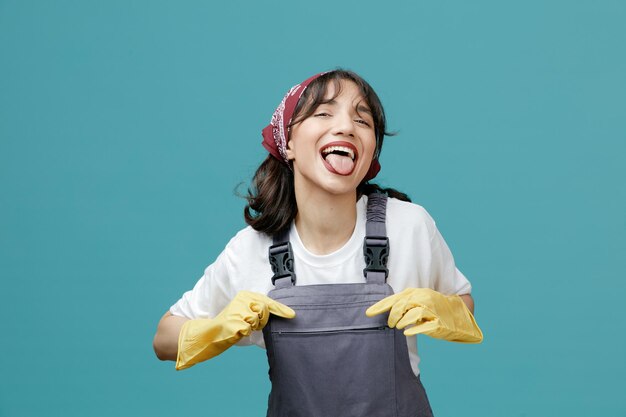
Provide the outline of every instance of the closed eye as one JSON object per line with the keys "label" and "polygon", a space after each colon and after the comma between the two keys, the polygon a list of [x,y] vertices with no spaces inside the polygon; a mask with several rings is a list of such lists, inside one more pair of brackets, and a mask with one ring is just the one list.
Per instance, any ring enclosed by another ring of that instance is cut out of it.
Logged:
{"label": "closed eye", "polygon": [[361,119],[358,119],[354,121],[365,126],[370,127],[370,123],[365,120]]}
{"label": "closed eye", "polygon": [[325,117],[330,116],[330,114],[325,112],[322,112],[314,114],[315,117]]}

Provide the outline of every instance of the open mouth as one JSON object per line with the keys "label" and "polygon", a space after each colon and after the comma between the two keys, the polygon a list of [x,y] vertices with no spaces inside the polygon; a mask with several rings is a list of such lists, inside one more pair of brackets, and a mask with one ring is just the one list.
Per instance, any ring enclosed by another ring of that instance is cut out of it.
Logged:
{"label": "open mouth", "polygon": [[354,169],[358,154],[355,147],[351,144],[347,142],[334,142],[326,145],[320,152],[326,167],[333,173],[341,175],[350,175]]}

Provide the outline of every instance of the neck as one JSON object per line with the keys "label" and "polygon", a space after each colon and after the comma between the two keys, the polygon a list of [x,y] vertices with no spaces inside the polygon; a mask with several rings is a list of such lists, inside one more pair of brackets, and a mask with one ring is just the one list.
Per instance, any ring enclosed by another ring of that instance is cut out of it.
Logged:
{"label": "neck", "polygon": [[344,194],[334,195],[319,190],[300,194],[296,190],[296,199],[298,210],[295,220],[295,224],[303,244],[311,252],[318,255],[329,254],[339,249],[350,239],[356,224],[356,191]]}

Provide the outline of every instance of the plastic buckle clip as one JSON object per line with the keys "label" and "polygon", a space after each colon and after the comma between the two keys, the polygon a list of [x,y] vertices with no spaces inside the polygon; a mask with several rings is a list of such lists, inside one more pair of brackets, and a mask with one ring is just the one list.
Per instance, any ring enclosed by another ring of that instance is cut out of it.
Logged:
{"label": "plastic buckle clip", "polygon": [[281,278],[290,277],[292,284],[295,284],[294,260],[290,242],[286,242],[270,246],[269,251],[269,258],[271,267],[274,274],[271,279],[273,285],[275,285],[275,281]]}
{"label": "plastic buckle clip", "polygon": [[387,278],[389,272],[387,266],[386,268],[389,252],[389,239],[385,236],[366,236],[364,240],[363,250],[366,266],[363,271],[365,277],[368,271],[377,272],[385,272],[385,278]]}

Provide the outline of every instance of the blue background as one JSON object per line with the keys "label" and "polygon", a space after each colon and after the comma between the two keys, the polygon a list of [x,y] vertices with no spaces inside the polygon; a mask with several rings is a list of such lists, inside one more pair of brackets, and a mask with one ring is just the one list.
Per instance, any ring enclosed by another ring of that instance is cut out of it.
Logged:
{"label": "blue background", "polygon": [[374,1],[312,2],[12,1],[0,0],[0,334],[0,416],[72,416],[151,415],[263,416],[269,389],[264,350],[236,347],[213,361],[176,373],[171,362],[158,362],[151,349],[158,318],[195,282],[243,223],[243,200],[232,192],[239,183],[246,185],[265,152],[260,145],[260,131],[287,89],[316,72],[340,66],[357,71],[375,87],[386,107],[391,128],[400,134],[386,141],[379,183],[401,189],[430,211],[456,257],[459,268],[473,281],[477,318],[487,336],[482,346],[457,345],[421,337],[422,375],[437,416],[626,416],[623,379],[626,372],[625,295],[626,131],[626,4],[622,1],[397,1],[385,5]]}

